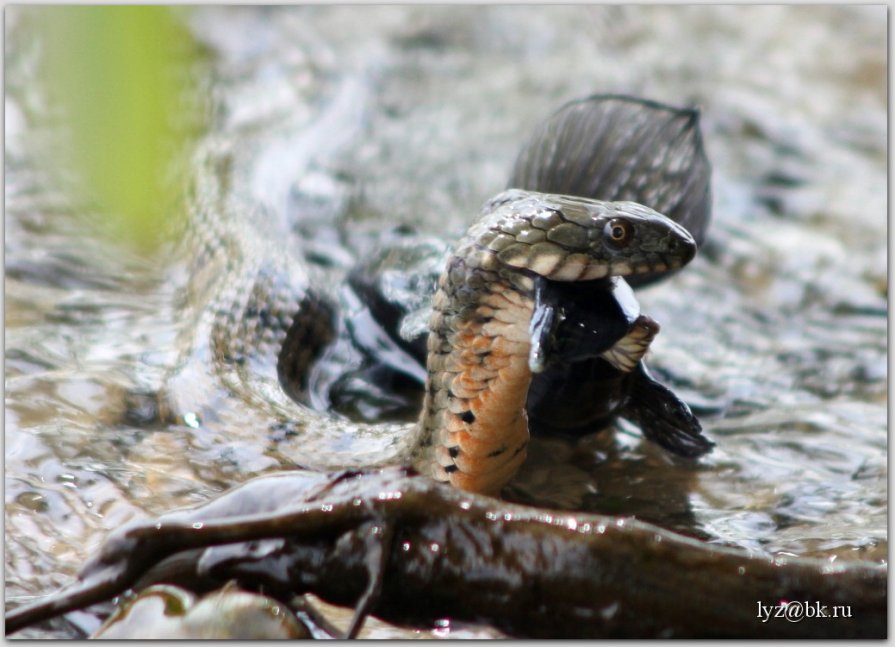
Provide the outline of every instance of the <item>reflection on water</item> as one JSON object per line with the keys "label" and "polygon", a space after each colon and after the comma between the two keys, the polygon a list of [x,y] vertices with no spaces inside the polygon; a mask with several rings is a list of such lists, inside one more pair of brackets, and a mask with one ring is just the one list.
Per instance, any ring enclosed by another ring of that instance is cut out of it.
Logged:
{"label": "reflection on water", "polygon": [[[663,324],[650,358],[656,372],[699,412],[717,449],[697,465],[684,465],[643,444],[632,426],[574,442],[538,440],[511,496],[545,505],[635,515],[704,539],[765,552],[885,561],[887,552],[886,499],[886,15],[882,7],[574,7],[202,8],[189,17],[194,34],[213,52],[209,85],[217,133],[241,142],[235,177],[252,200],[265,204],[337,274],[368,252],[382,230],[402,222],[455,239],[485,199],[502,188],[518,144],[531,127],[565,100],[595,92],[622,91],[702,107],[706,145],[714,167],[714,218],[709,242],[686,272],[638,294],[644,311]],[[47,138],[44,101],[31,82],[39,50],[28,37],[27,22],[8,19],[6,126],[6,599],[19,601],[64,585],[109,530],[132,518],[202,501],[240,480],[280,466],[261,444],[164,422],[149,398],[135,408],[133,395],[157,391],[174,362],[191,321],[184,314],[185,264],[173,255],[147,266],[84,236],[74,204],[42,175],[38,149]],[[73,635],[75,628],[59,623],[55,635]]]}

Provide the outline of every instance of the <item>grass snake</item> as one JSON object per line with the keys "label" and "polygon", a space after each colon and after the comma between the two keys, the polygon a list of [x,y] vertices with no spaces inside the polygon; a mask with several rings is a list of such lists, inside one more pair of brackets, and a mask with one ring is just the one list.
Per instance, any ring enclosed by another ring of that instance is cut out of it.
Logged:
{"label": "grass snake", "polygon": [[[189,417],[192,426],[227,425],[267,432],[271,450],[300,467],[317,470],[409,463],[424,473],[469,491],[497,494],[524,460],[528,434],[526,400],[533,371],[548,375],[551,363],[574,365],[582,344],[565,353],[545,346],[558,343],[543,321],[562,285],[590,286],[614,304],[623,303],[624,275],[634,283],[653,281],[691,261],[708,221],[708,165],[701,147],[695,112],[624,97],[602,96],[571,103],[542,125],[520,155],[508,189],[490,200],[447,260],[432,301],[424,406],[417,425],[350,423],[312,410],[307,404],[310,367],[335,337],[339,313],[331,298],[320,288],[314,267],[283,243],[254,205],[241,203],[230,189],[233,152],[212,140],[200,152],[200,168],[192,187],[192,226],[188,236],[192,343],[167,385],[163,405],[181,423]],[[622,330],[605,339],[597,355],[627,403],[638,386],[658,403],[641,412],[641,419],[661,422],[666,410],[696,427],[685,432],[689,449],[671,443],[673,452],[696,456],[711,448],[688,409],[650,378],[641,360],[659,327],[648,316],[627,312],[616,318]],[[668,217],[641,203],[646,202],[672,216]],[[663,427],[651,439],[667,437]],[[641,425],[649,438],[649,422]]]}

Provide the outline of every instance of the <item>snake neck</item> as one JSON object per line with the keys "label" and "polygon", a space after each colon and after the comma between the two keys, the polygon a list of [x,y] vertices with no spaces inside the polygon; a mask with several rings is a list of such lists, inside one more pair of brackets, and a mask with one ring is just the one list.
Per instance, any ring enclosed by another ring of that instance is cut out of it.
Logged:
{"label": "snake neck", "polygon": [[496,495],[525,460],[529,434],[525,403],[532,376],[528,366],[530,344],[528,331],[532,313],[531,280],[521,275],[507,276],[487,249],[459,249],[442,275],[434,298],[428,343],[426,392],[419,424],[420,442],[415,464],[419,470],[438,480],[447,481],[459,489]]}

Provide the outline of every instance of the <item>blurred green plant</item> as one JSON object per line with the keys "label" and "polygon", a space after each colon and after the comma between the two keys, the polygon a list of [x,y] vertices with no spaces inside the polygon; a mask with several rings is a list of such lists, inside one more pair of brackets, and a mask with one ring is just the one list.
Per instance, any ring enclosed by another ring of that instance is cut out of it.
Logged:
{"label": "blurred green plant", "polygon": [[174,220],[183,217],[183,209],[176,198],[180,188],[165,180],[174,157],[190,136],[178,111],[190,103],[184,101],[188,67],[198,54],[198,47],[169,7],[157,6],[61,6],[33,8],[45,38],[44,61],[49,109],[63,120],[68,138],[54,161],[67,176],[72,172],[89,200],[98,208],[105,232],[143,255],[153,254]]}

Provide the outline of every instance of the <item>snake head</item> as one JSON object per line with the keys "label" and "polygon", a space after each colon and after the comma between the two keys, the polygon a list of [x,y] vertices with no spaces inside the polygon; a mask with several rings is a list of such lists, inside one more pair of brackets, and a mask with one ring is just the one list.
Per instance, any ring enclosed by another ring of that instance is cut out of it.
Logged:
{"label": "snake head", "polygon": [[616,212],[605,215],[585,214],[584,219],[589,227],[590,249],[595,257],[608,252],[610,259],[610,276],[620,276],[677,269],[688,263],[694,258],[697,247],[693,238],[685,228],[663,215],[649,208],[634,202],[606,203]]}
{"label": "snake head", "polygon": [[606,277],[665,272],[682,267],[694,258],[697,244],[685,228],[652,209],[634,202],[608,202],[576,197],[511,190],[498,196],[489,203],[491,211],[479,230],[478,244],[493,252],[503,265],[558,281],[594,280]]}

